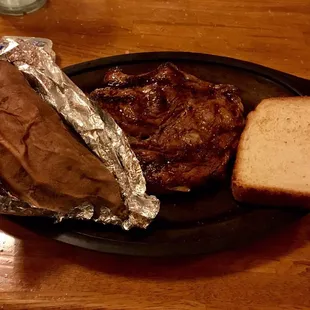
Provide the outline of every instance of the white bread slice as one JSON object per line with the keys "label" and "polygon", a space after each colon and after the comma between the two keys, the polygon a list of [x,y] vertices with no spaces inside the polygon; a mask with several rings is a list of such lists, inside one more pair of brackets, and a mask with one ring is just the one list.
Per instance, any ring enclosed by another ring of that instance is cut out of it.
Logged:
{"label": "white bread slice", "polygon": [[232,179],[232,190],[234,198],[238,201],[256,204],[283,206],[297,206],[310,207],[310,97],[293,97],[289,98],[274,98],[263,100],[254,111],[248,115],[247,122],[239,143]]}

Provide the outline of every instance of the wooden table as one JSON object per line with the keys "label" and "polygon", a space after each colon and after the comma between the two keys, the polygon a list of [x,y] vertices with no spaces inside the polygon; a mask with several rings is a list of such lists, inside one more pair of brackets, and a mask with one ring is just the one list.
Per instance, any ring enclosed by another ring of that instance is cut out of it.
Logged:
{"label": "wooden table", "polygon": [[[106,255],[76,248],[37,236],[0,217],[0,309],[153,309],[288,309],[310,309],[310,216],[304,219],[280,233],[241,250],[188,259],[145,259]],[[310,2],[306,0],[247,0],[178,0],[163,1],[159,0],[140,1],[136,0],[52,0],[44,9],[25,17],[0,17],[0,35],[15,35],[48,37],[53,40],[59,63],[64,66],[95,58],[118,54],[146,51],[173,50],[203,52],[233,57],[258,63],[310,79]]]}

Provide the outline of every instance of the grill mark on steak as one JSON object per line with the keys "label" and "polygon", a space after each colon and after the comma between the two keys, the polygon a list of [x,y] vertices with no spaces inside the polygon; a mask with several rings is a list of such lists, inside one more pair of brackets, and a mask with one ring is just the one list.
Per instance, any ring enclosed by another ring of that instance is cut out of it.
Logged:
{"label": "grill mark on steak", "polygon": [[140,75],[127,75],[117,68],[108,71],[104,78],[103,87],[92,92],[90,98],[111,115],[128,136],[131,146],[139,160],[147,182],[148,190],[154,193],[160,193],[176,189],[192,188],[214,179],[221,179],[225,172],[228,161],[235,153],[239,138],[244,125],[243,106],[236,87],[231,85],[213,84],[181,71],[170,62],[159,66],[156,70]]}

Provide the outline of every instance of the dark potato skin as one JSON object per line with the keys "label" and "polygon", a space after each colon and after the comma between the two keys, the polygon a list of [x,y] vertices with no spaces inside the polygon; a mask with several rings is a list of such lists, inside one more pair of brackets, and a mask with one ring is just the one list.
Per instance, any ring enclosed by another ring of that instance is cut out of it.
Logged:
{"label": "dark potato skin", "polygon": [[6,61],[0,61],[0,178],[9,189],[18,197],[26,202],[35,206],[51,210],[66,212],[84,202],[91,202],[97,206],[119,207],[122,203],[119,187],[113,176],[103,165],[101,161],[76,139],[64,124],[56,111],[41,99],[39,95],[33,90],[18,69]]}

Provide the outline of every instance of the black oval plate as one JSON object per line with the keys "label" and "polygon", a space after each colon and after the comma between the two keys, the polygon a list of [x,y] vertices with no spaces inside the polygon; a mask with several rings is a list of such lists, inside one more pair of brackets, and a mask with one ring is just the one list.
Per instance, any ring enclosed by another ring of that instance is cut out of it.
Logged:
{"label": "black oval plate", "polygon": [[[59,224],[54,224],[50,219],[9,217],[14,221],[30,229],[63,242],[90,249],[110,253],[150,256],[183,255],[206,253],[232,248],[251,242],[274,230],[283,227],[305,215],[307,211],[296,209],[286,209],[264,208],[259,206],[239,205],[233,199],[230,189],[230,180],[225,184],[214,188],[211,192],[203,190],[195,191],[189,194],[179,194],[161,197],[161,212],[147,230],[134,229],[126,233],[117,227],[102,225],[90,222],[72,221],[65,221]],[[134,74],[146,72],[155,68],[161,63],[169,61],[174,63],[181,69],[202,79],[217,83],[227,83],[236,85],[241,91],[241,95],[247,112],[253,109],[264,98],[283,96],[296,96],[310,94],[310,81],[299,78],[274,70],[246,62],[228,58],[204,54],[176,52],[155,52],[115,56],[95,60],[71,66],[64,69],[68,76],[85,92],[89,92],[100,86],[101,82],[106,71],[112,67],[119,66],[127,73]]]}

